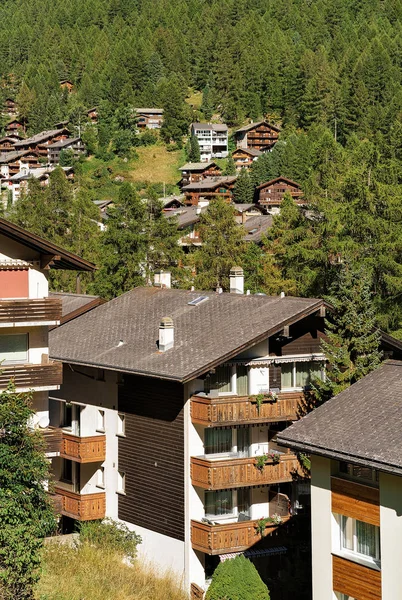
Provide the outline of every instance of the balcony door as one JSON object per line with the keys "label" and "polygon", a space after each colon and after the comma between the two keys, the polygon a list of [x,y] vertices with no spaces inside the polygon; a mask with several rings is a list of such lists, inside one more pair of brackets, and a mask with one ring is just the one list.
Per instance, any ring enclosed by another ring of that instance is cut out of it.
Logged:
{"label": "balcony door", "polygon": [[66,430],[73,435],[78,436],[80,435],[80,417],[81,407],[77,405],[67,403],[63,403],[62,410],[62,418],[61,427]]}

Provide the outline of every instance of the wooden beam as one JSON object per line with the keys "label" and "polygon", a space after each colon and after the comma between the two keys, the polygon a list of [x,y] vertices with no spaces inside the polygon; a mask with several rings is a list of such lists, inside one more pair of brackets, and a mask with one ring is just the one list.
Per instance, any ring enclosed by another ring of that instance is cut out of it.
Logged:
{"label": "wooden beam", "polygon": [[46,269],[47,271],[51,267],[54,260],[60,260],[61,256],[60,255],[48,254],[42,254],[41,257],[40,263],[41,269]]}

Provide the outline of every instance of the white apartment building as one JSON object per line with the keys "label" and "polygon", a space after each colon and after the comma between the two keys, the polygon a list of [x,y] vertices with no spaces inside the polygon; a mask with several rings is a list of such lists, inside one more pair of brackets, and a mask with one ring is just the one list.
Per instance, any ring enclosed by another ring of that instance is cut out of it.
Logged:
{"label": "white apartment building", "polygon": [[194,135],[198,141],[200,149],[200,157],[202,162],[209,162],[213,158],[226,158],[228,155],[228,126],[223,124],[199,123],[193,123],[191,126],[191,135]]}

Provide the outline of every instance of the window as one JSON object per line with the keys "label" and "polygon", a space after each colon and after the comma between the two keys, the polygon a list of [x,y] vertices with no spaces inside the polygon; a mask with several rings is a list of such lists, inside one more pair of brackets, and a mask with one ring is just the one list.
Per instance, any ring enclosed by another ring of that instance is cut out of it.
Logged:
{"label": "window", "polygon": [[62,465],[61,480],[67,483],[72,483],[73,481],[73,466],[72,461],[66,459],[62,459]]}
{"label": "window", "polygon": [[379,560],[380,556],[379,527],[348,517],[340,515],[340,546],[341,550],[375,560]]}
{"label": "window", "polygon": [[97,431],[102,432],[106,431],[105,430],[105,411],[103,410],[98,410],[97,421]]}
{"label": "window", "polygon": [[4,364],[15,363],[23,363],[28,361],[28,334],[8,334],[6,335],[0,335],[0,361],[4,361]]}
{"label": "window", "polygon": [[103,489],[105,488],[105,471],[104,467],[100,467],[97,472],[97,487],[99,487]]}
{"label": "window", "polygon": [[118,471],[117,476],[117,493],[121,494],[125,494],[126,478],[126,476],[124,472],[120,471]]}
{"label": "window", "polygon": [[232,388],[232,380],[233,368],[230,366],[218,366],[215,370],[205,381],[205,387],[208,394],[211,390],[215,390],[219,393],[230,393],[234,391]]}
{"label": "window", "polygon": [[223,490],[219,491],[205,492],[205,512],[206,516],[215,516],[230,515],[234,513],[233,504],[233,490]]}
{"label": "window", "polygon": [[125,415],[121,413],[118,413],[117,430],[117,435],[124,436],[125,434]]}
{"label": "window", "polygon": [[308,361],[304,362],[297,362],[281,363],[281,389],[291,389],[308,387],[311,383],[313,378],[317,377],[323,380],[323,363],[316,361]]}
{"label": "window", "polygon": [[232,450],[233,445],[232,442],[232,430],[230,429],[207,428],[205,431],[205,435],[204,448],[205,454],[230,453]]}
{"label": "window", "polygon": [[378,484],[379,478],[379,473],[373,469],[356,465],[340,461],[339,464],[339,472],[341,475],[345,475],[350,478],[362,481],[364,483]]}

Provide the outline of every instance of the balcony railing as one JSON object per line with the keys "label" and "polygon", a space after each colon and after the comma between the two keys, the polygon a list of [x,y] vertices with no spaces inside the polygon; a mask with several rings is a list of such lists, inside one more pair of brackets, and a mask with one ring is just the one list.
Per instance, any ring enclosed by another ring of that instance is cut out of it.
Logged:
{"label": "balcony railing", "polygon": [[61,497],[61,514],[80,521],[103,519],[105,517],[106,507],[106,496],[105,492],[90,494],[81,494],[55,487],[55,494]]}
{"label": "balcony railing", "polygon": [[0,365],[0,391],[6,389],[10,381],[14,382],[17,392],[41,389],[42,390],[51,389],[61,385],[62,381],[62,362],[50,361],[46,364]]}
{"label": "balcony railing", "polygon": [[62,440],[61,457],[70,460],[81,463],[103,462],[106,457],[106,436],[102,435],[87,437],[81,437],[69,434],[63,431],[62,436]]}
{"label": "balcony railing", "polygon": [[[210,525],[210,524],[192,520],[191,523],[191,539],[193,549],[212,555],[245,551],[261,540],[261,534],[257,532],[256,526],[258,521],[245,521],[233,523],[217,524]],[[276,530],[281,525],[271,524],[266,524],[265,535],[269,534]],[[288,521],[289,517],[283,517],[282,523]]]}
{"label": "balcony railing", "polygon": [[27,323],[33,323],[55,325],[59,324],[62,314],[62,303],[61,299],[55,298],[41,298],[43,299],[0,300],[0,327],[4,327],[10,324],[19,324],[23,325]]}
{"label": "balcony railing", "polygon": [[43,436],[45,441],[45,450],[46,454],[57,454],[59,455],[62,449],[62,429],[55,427],[48,427],[45,429],[41,430]]}
{"label": "balcony railing", "polygon": [[280,393],[277,402],[263,402],[260,406],[258,411],[256,402],[252,402],[251,397],[236,397],[230,396],[210,397],[202,395],[193,396],[191,400],[191,414],[192,422],[206,426],[235,424],[272,422],[296,420],[299,412],[302,408],[304,399],[303,393],[298,392]]}
{"label": "balcony railing", "polygon": [[273,459],[268,459],[265,465],[261,468],[257,467],[256,458],[231,458],[219,460],[191,457],[191,473],[192,485],[209,490],[215,490],[249,486],[275,484],[285,482],[290,482],[298,475],[302,475],[302,470],[299,462],[297,458],[294,454],[280,454],[280,458],[279,462],[275,464]]}

